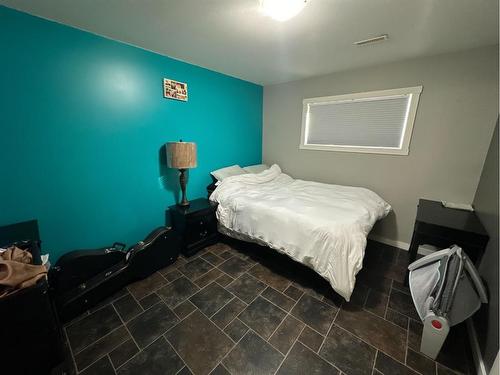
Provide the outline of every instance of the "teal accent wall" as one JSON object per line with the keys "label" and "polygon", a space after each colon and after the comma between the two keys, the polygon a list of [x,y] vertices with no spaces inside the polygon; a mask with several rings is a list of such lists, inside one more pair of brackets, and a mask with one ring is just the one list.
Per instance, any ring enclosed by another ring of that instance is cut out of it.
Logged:
{"label": "teal accent wall", "polygon": [[[52,261],[70,249],[105,246],[115,241],[122,241],[130,245],[144,238],[152,229],[165,223],[165,209],[174,202],[179,193],[177,172],[166,168],[163,146],[167,141],[183,140],[196,142],[198,149],[198,167],[190,171],[188,193],[190,199],[207,196],[205,188],[210,182],[209,171],[232,164],[249,165],[261,162],[262,128],[262,87],[199,67],[0,6],[0,179],[0,225],[36,218],[39,222],[44,251],[50,252]],[[169,78],[188,83],[189,101],[183,102],[162,98],[162,78]]]}

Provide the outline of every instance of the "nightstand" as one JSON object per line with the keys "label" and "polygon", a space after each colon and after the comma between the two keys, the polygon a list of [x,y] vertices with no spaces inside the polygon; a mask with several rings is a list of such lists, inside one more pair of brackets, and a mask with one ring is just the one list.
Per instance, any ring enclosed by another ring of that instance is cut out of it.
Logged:
{"label": "nightstand", "polygon": [[204,198],[194,200],[190,201],[189,207],[184,207],[177,205],[170,206],[169,209],[172,227],[178,232],[182,239],[182,247],[181,252],[187,256],[191,256],[203,248],[216,243],[218,239],[217,222],[215,213],[218,203],[214,203]]}

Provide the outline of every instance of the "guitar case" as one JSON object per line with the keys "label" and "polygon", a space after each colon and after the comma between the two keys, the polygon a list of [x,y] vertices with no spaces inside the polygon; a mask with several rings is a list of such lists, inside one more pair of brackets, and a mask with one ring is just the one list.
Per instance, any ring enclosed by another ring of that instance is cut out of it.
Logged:
{"label": "guitar case", "polygon": [[180,252],[181,241],[177,233],[169,227],[159,227],[150,233],[144,240],[139,242],[126,251],[124,245],[117,243],[110,247],[93,250],[79,250],[68,253],[59,259],[49,277],[61,320],[65,322],[72,319],[111,295],[119,291],[131,282],[144,278],[161,269],[175,262]]}

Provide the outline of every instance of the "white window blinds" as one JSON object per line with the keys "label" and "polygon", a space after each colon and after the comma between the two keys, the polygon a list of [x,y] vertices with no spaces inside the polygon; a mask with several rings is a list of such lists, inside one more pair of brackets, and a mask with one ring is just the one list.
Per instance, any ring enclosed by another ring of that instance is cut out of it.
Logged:
{"label": "white window blinds", "polygon": [[422,87],[353,94],[304,100],[304,109],[301,148],[341,151],[370,152],[400,154],[408,154],[409,143],[419,95]]}

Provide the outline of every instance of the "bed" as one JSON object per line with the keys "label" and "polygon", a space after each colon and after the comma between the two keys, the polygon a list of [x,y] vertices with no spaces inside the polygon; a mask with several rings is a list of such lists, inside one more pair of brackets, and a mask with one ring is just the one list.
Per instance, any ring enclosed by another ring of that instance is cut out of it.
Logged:
{"label": "bed", "polygon": [[227,236],[246,241],[254,242],[270,247],[311,268],[328,281],[334,290],[348,301],[354,288],[357,273],[361,270],[368,234],[376,221],[386,216],[392,207],[374,192],[364,188],[328,184],[294,179],[282,172],[278,165],[274,165],[268,169],[256,174],[249,173],[229,177],[217,183],[217,187],[210,196],[211,200],[218,203],[217,214],[219,231]]}

